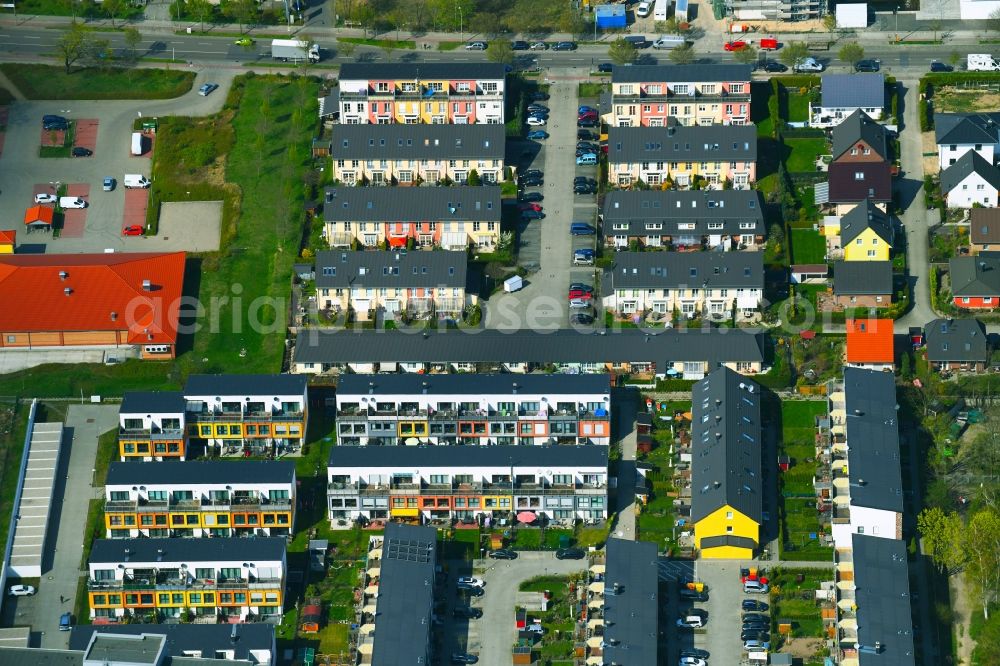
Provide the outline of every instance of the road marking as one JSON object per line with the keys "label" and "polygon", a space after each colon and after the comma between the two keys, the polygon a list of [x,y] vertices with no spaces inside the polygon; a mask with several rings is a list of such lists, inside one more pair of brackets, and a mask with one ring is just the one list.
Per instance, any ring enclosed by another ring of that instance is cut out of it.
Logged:
{"label": "road marking", "polygon": [[22,36],[22,38],[26,39],[39,40],[42,38],[39,36]]}

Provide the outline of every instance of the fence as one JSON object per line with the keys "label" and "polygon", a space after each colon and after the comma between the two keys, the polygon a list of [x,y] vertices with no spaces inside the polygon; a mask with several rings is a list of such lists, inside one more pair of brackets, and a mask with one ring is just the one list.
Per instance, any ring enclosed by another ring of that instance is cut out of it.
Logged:
{"label": "fence", "polygon": [[[19,506],[23,489],[26,468],[30,451],[30,442],[35,422],[38,401],[36,399],[32,401],[29,415],[17,484],[15,491],[8,533],[4,551],[3,563],[0,569],[0,590],[6,590],[6,586],[8,574],[8,564],[11,554],[19,510]],[[2,611],[5,595],[0,595],[0,611]]]}

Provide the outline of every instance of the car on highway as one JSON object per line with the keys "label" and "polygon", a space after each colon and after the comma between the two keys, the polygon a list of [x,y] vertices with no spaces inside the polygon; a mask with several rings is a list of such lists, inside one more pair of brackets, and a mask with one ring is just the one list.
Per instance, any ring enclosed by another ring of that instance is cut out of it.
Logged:
{"label": "car on highway", "polygon": [[450,661],[454,664],[476,664],[478,661],[478,657],[467,653],[453,653]]}
{"label": "car on highway", "polygon": [[234,45],[245,47],[253,46],[254,42],[252,38],[244,36],[234,40]]}
{"label": "car on highway", "polygon": [[813,57],[807,57],[797,61],[792,68],[796,72],[820,72],[824,71],[824,66]]}
{"label": "car on highway", "polygon": [[705,619],[698,615],[689,615],[677,619],[676,624],[677,627],[691,629],[705,627]]}
{"label": "car on highway", "polygon": [[207,96],[213,92],[214,90],[218,89],[219,85],[212,83],[207,83],[202,85],[199,89],[198,94],[202,96]]}
{"label": "car on highway", "polygon": [[856,72],[876,72],[880,71],[880,61],[877,59],[863,59],[854,64],[854,68]]}
{"label": "car on highway", "polygon": [[578,312],[571,315],[570,319],[570,323],[574,325],[579,325],[588,326],[594,323],[594,316],[586,313]]}
{"label": "car on highway", "polygon": [[694,648],[688,648],[681,651],[680,654],[681,657],[694,657],[703,659],[707,659],[710,657],[710,653],[706,650]]}
{"label": "car on highway", "polygon": [[93,155],[93,151],[87,148],[79,146],[72,147],[71,153],[72,157],[89,157]]}
{"label": "car on highway", "polygon": [[514,40],[511,44],[511,49],[516,51],[523,50],[528,50],[529,46],[528,42],[521,40]]}
{"label": "car on highway", "polygon": [[474,41],[466,44],[465,47],[466,50],[472,50],[485,51],[488,47],[487,43],[482,41]]}
{"label": "car on highway", "polygon": [[747,48],[748,44],[744,41],[739,40],[735,41],[730,41],[725,43],[723,47],[725,51],[730,52],[741,51]]}
{"label": "car on highway", "polygon": [[549,47],[545,42],[538,41],[530,43],[529,50],[547,50]]}
{"label": "car on highway", "polygon": [[142,225],[128,225],[122,228],[122,234],[125,236],[142,236],[144,231]]}
{"label": "car on highway", "polygon": [[546,140],[549,136],[547,132],[543,130],[533,130],[527,134],[527,138],[531,140]]}
{"label": "car on highway", "polygon": [[483,613],[482,609],[471,607],[456,607],[453,612],[453,617],[457,619],[477,619],[482,617]]}
{"label": "car on highway", "polygon": [[519,197],[521,201],[526,202],[539,202],[544,200],[544,195],[539,192],[524,192]]}
{"label": "car on highway", "polygon": [[614,65],[611,63],[599,63],[597,67],[597,71],[601,73],[612,73]]}
{"label": "car on highway", "polygon": [[114,190],[116,185],[116,179],[112,177],[106,177],[103,179],[102,188],[104,192],[110,192]]}
{"label": "car on highway", "polygon": [[952,66],[936,60],[935,60],[930,63],[930,72],[945,73],[954,71],[954,68]]}
{"label": "car on highway", "polygon": [[555,51],[571,51],[576,50],[577,46],[575,42],[569,41],[559,41],[551,48]]}
{"label": "car on highway", "polygon": [[530,126],[544,126],[547,122],[544,117],[534,116],[529,116],[526,121],[526,124]]}
{"label": "car on highway", "polygon": [[768,604],[764,602],[751,599],[744,599],[741,604],[742,611],[755,611],[766,612],[769,608]]}
{"label": "car on highway", "polygon": [[526,210],[522,211],[520,215],[522,220],[537,220],[544,219],[545,215],[543,211],[537,210]]}
{"label": "car on highway", "polygon": [[769,61],[764,64],[762,68],[765,72],[774,73],[782,73],[787,71],[788,67],[780,62],[774,61]]}
{"label": "car on highway", "polygon": [[34,199],[34,203],[38,204],[57,203],[58,197],[54,194],[41,193],[35,195]]}
{"label": "car on highway", "polygon": [[635,15],[640,18],[648,17],[652,10],[653,4],[652,0],[644,0],[639,3],[635,10]]}
{"label": "car on highway", "polygon": [[576,165],[596,165],[598,160],[597,154],[592,153],[586,153],[579,155],[576,159]]}
{"label": "car on highway", "polygon": [[543,207],[539,204],[534,202],[523,202],[519,204],[519,209],[522,211],[526,211],[530,210],[537,211],[541,211]]}
{"label": "car on highway", "polygon": [[8,595],[17,597],[24,596],[31,596],[35,594],[36,590],[33,586],[18,584],[17,585],[13,585],[9,588]]}
{"label": "car on highway", "polygon": [[518,554],[515,550],[501,548],[496,550],[491,551],[488,555],[491,559],[496,559],[513,560],[518,558]]}

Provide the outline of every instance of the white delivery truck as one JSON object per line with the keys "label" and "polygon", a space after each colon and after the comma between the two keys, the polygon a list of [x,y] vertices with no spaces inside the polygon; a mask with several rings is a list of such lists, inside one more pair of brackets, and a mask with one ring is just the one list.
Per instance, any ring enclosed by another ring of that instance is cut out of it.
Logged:
{"label": "white delivery truck", "polygon": [[143,146],[144,142],[142,132],[133,132],[131,136],[131,154],[134,156],[140,156],[144,153]]}
{"label": "white delivery truck", "polygon": [[319,62],[320,58],[320,50],[318,44],[299,40],[277,39],[272,40],[272,59],[288,62],[299,62],[307,60],[311,62]]}
{"label": "white delivery truck", "polygon": [[75,196],[65,196],[59,198],[59,206],[64,209],[81,209],[87,207],[87,203],[83,198]]}
{"label": "white delivery truck", "polygon": [[653,14],[654,20],[658,22],[667,20],[670,0],[655,0],[654,10]]}
{"label": "white delivery truck", "polygon": [[665,35],[654,41],[652,45],[654,49],[671,49],[683,46],[686,42],[685,38],[680,35]]}
{"label": "white delivery truck", "polygon": [[123,183],[126,188],[147,188],[150,186],[151,182],[141,174],[124,174]]}
{"label": "white delivery truck", "polygon": [[1000,70],[1000,64],[989,54],[967,54],[967,71],[995,71]]}
{"label": "white delivery truck", "polygon": [[503,286],[504,292],[511,293],[518,291],[523,288],[523,279],[521,276],[515,275],[504,281]]}

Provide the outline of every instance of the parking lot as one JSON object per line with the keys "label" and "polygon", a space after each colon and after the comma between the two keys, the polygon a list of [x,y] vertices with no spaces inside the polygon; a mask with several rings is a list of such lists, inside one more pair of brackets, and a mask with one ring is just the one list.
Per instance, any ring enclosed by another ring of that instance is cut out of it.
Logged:
{"label": "parking lot", "polygon": [[[172,114],[197,115],[218,112],[224,102],[234,72],[208,69],[199,73],[190,92],[175,100],[137,101],[38,101],[19,102],[10,106],[0,163],[0,182],[4,183],[0,196],[0,217],[18,229],[18,252],[29,253],[53,252],[60,253],[101,252],[110,249],[121,251],[138,248],[122,235],[123,223],[145,217],[145,198],[137,195],[126,195],[121,183],[125,173],[139,173],[150,177],[150,151],[142,158],[130,157],[130,138],[134,121],[141,113],[143,118]],[[67,184],[67,195],[83,196],[88,202],[88,209],[67,211],[63,228],[58,237],[48,232],[23,233],[22,219],[39,191],[50,193]],[[52,133],[42,129],[41,118],[47,114],[60,115],[76,123],[75,145],[94,151],[91,157],[39,158],[40,139]],[[188,235],[162,230],[167,239],[156,238],[156,251],[188,250]],[[197,87],[207,81],[219,83],[221,88],[205,98],[197,94]],[[102,191],[103,178],[111,176],[119,182],[112,192]]]}

